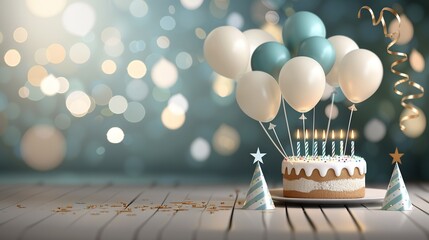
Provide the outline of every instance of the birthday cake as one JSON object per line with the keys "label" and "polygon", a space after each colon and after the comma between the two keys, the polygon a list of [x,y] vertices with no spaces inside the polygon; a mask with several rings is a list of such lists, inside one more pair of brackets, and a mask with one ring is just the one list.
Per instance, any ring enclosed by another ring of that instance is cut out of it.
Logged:
{"label": "birthday cake", "polygon": [[282,163],[283,187],[283,193],[285,197],[300,198],[324,198],[329,199],[352,198],[362,198],[365,194],[365,184],[366,162],[362,157],[345,155],[341,156],[312,156],[300,157],[294,156],[285,158]]}

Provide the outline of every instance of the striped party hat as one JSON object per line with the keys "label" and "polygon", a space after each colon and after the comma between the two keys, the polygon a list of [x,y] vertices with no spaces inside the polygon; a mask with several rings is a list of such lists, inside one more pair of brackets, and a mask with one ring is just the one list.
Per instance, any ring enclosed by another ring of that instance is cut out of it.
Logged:
{"label": "striped party hat", "polygon": [[398,163],[402,165],[401,158],[404,154],[399,152],[397,147],[394,153],[389,153],[392,158],[392,164],[396,164],[395,165],[388,187],[382,206],[382,210],[397,211],[407,211],[412,210],[412,206],[410,198],[404,182],[400,171]]}
{"label": "striped party hat", "polygon": [[395,167],[393,170],[392,176],[390,179],[389,185],[387,189],[386,195],[384,197],[383,205],[381,209],[383,210],[396,211],[409,211],[413,209],[409,195],[403,179],[401,173],[399,169],[398,163],[395,163]]}
{"label": "striped party hat", "polygon": [[407,211],[412,210],[412,204],[407,190],[404,182],[397,162],[396,162],[388,187],[382,206],[382,210],[397,211]]}
{"label": "striped party hat", "polygon": [[260,162],[263,163],[262,158],[265,154],[261,154],[258,147],[257,153],[251,155],[255,157],[254,163],[257,162],[255,169],[249,189],[247,193],[246,200],[244,204],[243,209],[261,210],[266,210],[275,209],[275,207],[270,193],[260,166]]}

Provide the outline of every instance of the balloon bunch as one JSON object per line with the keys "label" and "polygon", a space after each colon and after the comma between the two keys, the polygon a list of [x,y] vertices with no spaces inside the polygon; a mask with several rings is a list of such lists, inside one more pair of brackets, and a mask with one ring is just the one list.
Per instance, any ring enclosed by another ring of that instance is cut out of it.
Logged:
{"label": "balloon bunch", "polygon": [[[369,98],[380,86],[383,74],[382,64],[377,55],[366,49],[359,49],[358,45],[351,39],[345,36],[332,36],[326,40],[326,29],[321,19],[317,15],[305,11],[296,13],[285,21],[282,34],[284,45],[268,37],[266,32],[256,29],[243,32],[231,26],[224,26],[214,29],[207,37],[204,44],[204,55],[209,65],[218,73],[226,77],[237,79],[236,98],[238,105],[245,114],[259,122],[265,132],[278,151],[285,157],[287,156],[280,142],[274,129],[275,125],[270,124],[269,130],[273,130],[278,143],[273,140],[262,123],[271,121],[276,117],[282,103],[291,146],[292,142],[285,105],[285,101],[295,110],[302,114],[300,118],[303,122],[303,129],[305,129],[305,114],[316,107],[323,94],[326,83],[334,87],[340,87],[347,99],[352,103],[347,137],[349,130],[353,111],[356,111],[355,105]],[[328,122],[327,132],[329,132],[331,115]],[[336,95],[332,94],[332,106]],[[247,33],[253,30],[253,34]]]}

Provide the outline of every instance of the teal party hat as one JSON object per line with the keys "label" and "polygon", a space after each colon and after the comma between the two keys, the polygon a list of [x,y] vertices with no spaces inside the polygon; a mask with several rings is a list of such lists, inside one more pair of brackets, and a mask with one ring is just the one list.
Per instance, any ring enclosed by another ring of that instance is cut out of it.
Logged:
{"label": "teal party hat", "polygon": [[265,154],[261,154],[258,147],[257,153],[251,155],[255,157],[254,162],[257,162],[255,169],[247,194],[245,203],[244,204],[243,209],[262,210],[266,210],[275,209],[275,207],[270,193],[260,166],[260,162],[263,163],[262,158]]}
{"label": "teal party hat", "polygon": [[390,155],[394,158],[393,162],[395,165],[385,196],[382,207],[382,210],[397,211],[407,211],[412,210],[412,204],[407,190],[399,168],[398,162],[401,163],[400,158],[403,154],[399,154],[397,148],[395,153]]}

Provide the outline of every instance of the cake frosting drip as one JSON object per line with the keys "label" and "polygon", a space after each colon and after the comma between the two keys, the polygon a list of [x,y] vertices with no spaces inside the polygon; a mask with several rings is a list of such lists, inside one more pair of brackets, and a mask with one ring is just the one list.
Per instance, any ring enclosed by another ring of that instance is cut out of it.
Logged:
{"label": "cake frosting drip", "polygon": [[297,175],[303,170],[308,178],[316,168],[322,177],[325,177],[329,169],[333,169],[337,177],[341,175],[342,169],[347,169],[349,175],[353,175],[355,168],[358,168],[360,174],[366,174],[366,161],[362,157],[356,156],[350,156],[346,155],[342,156],[324,156],[326,157],[319,156],[297,157],[293,157],[293,156],[285,158],[282,163],[282,173],[284,174],[287,168],[289,176],[294,168]]}

